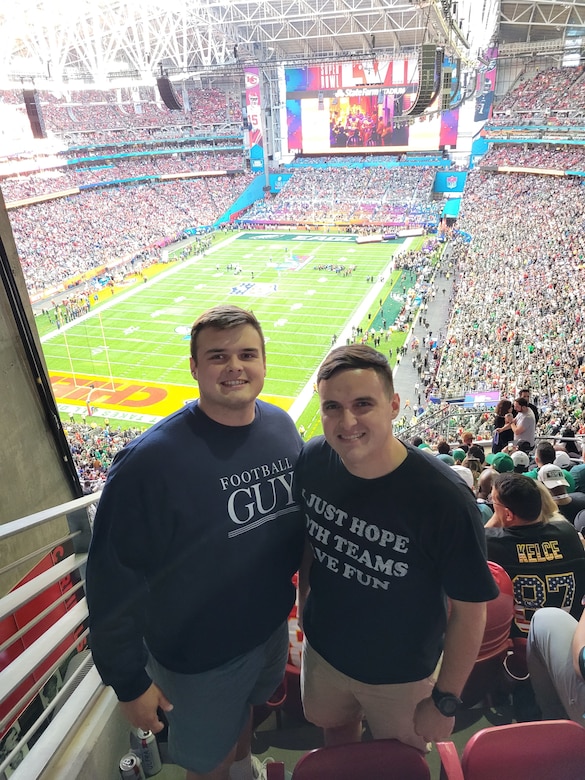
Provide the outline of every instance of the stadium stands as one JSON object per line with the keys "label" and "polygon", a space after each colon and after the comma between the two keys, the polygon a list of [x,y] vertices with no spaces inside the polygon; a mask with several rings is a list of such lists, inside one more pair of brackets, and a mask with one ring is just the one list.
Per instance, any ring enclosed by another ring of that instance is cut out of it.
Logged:
{"label": "stadium stands", "polygon": [[533,125],[547,124],[556,125],[585,125],[585,94],[583,78],[584,74],[583,65],[572,68],[548,68],[531,76],[527,76],[494,107],[494,115],[489,123],[490,126]]}
{"label": "stadium stands", "polygon": [[65,425],[65,431],[83,489],[85,494],[96,492],[102,489],[110,465],[117,452],[143,432],[141,428],[111,428],[109,424],[99,426],[95,424],[70,422]]}
{"label": "stadium stands", "polygon": [[564,146],[560,148],[548,148],[544,145],[534,146],[507,144],[494,144],[486,155],[481,160],[480,167],[493,166],[506,166],[528,168],[536,168],[560,170],[576,170],[583,171],[585,167],[585,146]]}
{"label": "stadium stands", "polygon": [[505,396],[511,396],[517,388],[529,387],[545,407],[539,424],[541,435],[558,432],[564,425],[575,423],[579,430],[585,399],[584,354],[581,333],[585,311],[583,304],[585,292],[582,268],[585,256],[584,211],[581,182],[573,179],[516,174],[509,175],[475,172],[469,176],[458,227],[471,241],[460,237],[456,248],[458,270],[457,289],[434,391],[441,395],[456,394],[470,388],[499,390]]}
{"label": "stadium stands", "polygon": [[11,211],[10,218],[29,292],[38,292],[64,282],[75,274],[87,272],[114,261],[130,260],[142,254],[146,248],[165,245],[179,237],[186,228],[211,224],[220,217],[252,180],[252,174],[243,173],[230,178],[228,187],[222,177],[173,181],[166,183],[147,183],[126,187],[89,190],[68,198],[40,203]]}
{"label": "stadium stands", "polygon": [[383,227],[423,226],[438,223],[438,205],[431,200],[434,171],[428,167],[398,168],[377,167],[357,168],[336,167],[316,168],[305,167],[296,170],[277,196],[273,200],[257,202],[241,220],[250,225],[275,224],[286,225],[300,222],[351,225],[369,225]]}
{"label": "stadium stands", "polygon": [[[104,90],[73,91],[60,95],[38,90],[39,100],[47,131],[70,142],[81,139],[87,142],[94,140],[128,140],[132,138],[152,138],[155,131],[167,136],[182,136],[186,129],[195,130],[221,125],[241,125],[242,117],[239,97],[216,89],[197,89],[187,86],[183,112],[172,112],[165,107],[155,87],[142,86],[131,89],[127,88]],[[15,90],[0,91],[0,101],[13,105],[24,112],[22,92]]]}

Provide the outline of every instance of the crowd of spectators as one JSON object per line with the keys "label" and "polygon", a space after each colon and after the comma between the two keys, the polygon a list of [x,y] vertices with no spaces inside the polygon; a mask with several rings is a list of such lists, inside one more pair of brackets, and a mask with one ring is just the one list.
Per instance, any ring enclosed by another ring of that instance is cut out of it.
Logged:
{"label": "crowd of spectators", "polygon": [[[378,164],[383,163],[398,163],[407,161],[419,164],[446,164],[445,158],[442,155],[429,153],[419,156],[407,155],[406,153],[384,154],[369,154],[365,153],[350,155],[344,154],[342,160],[344,166],[349,166],[357,164],[370,163]],[[290,166],[294,168],[303,167],[314,167],[317,165],[325,165],[329,163],[339,164],[340,160],[338,156],[330,156],[330,155],[303,157],[302,155],[298,155]]]}
{"label": "crowd of spectators", "polygon": [[276,197],[256,203],[244,218],[246,222],[270,222],[279,224],[302,223],[338,223],[403,227],[407,225],[414,227],[438,221],[438,204],[432,201],[433,169],[423,167],[401,168],[380,167],[362,168],[335,168],[331,167],[315,168],[306,167],[295,171]]}
{"label": "crowd of spectators", "polygon": [[64,429],[83,490],[85,494],[90,494],[102,488],[112,461],[117,452],[143,432],[141,428],[112,428],[107,419],[102,427],[94,423],[88,424],[87,420],[91,419],[84,415],[85,420],[80,423],[74,421],[74,416],[70,414],[70,421],[64,425]]}
{"label": "crowd of spectators", "polygon": [[585,97],[584,66],[565,68],[551,68],[523,78],[494,108],[494,114],[489,124],[494,125],[547,125],[585,125]]}
{"label": "crowd of spectators", "polygon": [[[67,95],[38,90],[37,95],[46,129],[49,133],[65,137],[80,131],[98,135],[102,132],[117,129],[131,129],[174,128],[171,135],[181,135],[185,126],[195,129],[228,123],[241,123],[242,115],[239,95],[215,89],[197,89],[190,85],[177,87],[177,94],[183,105],[183,111],[170,111],[162,101],[156,87],[145,86],[104,90],[71,91]],[[18,90],[0,91],[0,101],[16,106],[24,113],[25,109],[22,92]],[[145,132],[143,137],[151,137],[149,132]]]}
{"label": "crowd of spectators", "polygon": [[67,131],[62,134],[62,140],[67,143],[69,148],[80,148],[92,146],[158,141],[167,142],[178,142],[192,137],[204,139],[230,137],[237,135],[242,136],[242,127],[240,123],[210,126],[206,125],[194,125],[182,123],[177,125],[172,124],[168,125],[156,126],[150,128],[134,127],[94,130],[96,129],[76,128]]}
{"label": "crowd of spectators", "polygon": [[513,398],[518,389],[528,386],[541,411],[539,434],[555,433],[568,424],[582,428],[585,408],[585,338],[582,331],[585,314],[585,200],[581,180],[521,174],[497,174],[477,171],[469,175],[457,228],[462,232],[455,248],[458,274],[449,327],[445,339],[435,382],[429,390],[443,397],[457,395],[470,390],[498,390],[503,397]]}
{"label": "crowd of spectators", "polygon": [[200,171],[225,170],[244,170],[243,152],[211,152],[195,154],[171,152],[167,155],[162,154],[107,160],[91,165],[66,166],[65,161],[62,168],[54,168],[23,176],[14,176],[0,180],[0,187],[6,202],[12,201],[75,188],[84,185],[108,182],[137,177],[185,173],[190,174]]}
{"label": "crowd of spectators", "polygon": [[229,177],[207,177],[203,179],[178,180],[170,182],[141,184],[84,191],[74,196],[35,204],[9,211],[9,215],[29,293],[38,293],[64,282],[74,275],[87,272],[106,264],[138,255],[147,247],[163,245],[189,227],[210,225],[221,216],[252,181],[253,174],[243,173]]}
{"label": "crowd of spectators", "polygon": [[506,144],[500,145],[494,144],[482,159],[479,166],[505,166],[562,170],[576,170],[583,171],[585,167],[585,146],[580,145],[556,147],[552,148],[541,145],[530,146],[529,144]]}

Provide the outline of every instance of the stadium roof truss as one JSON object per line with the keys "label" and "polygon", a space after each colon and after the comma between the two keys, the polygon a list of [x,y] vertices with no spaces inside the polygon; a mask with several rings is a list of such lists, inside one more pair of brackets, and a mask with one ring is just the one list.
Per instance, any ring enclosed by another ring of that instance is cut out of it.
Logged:
{"label": "stadium roof truss", "polygon": [[442,46],[465,63],[472,64],[496,37],[501,50],[511,56],[518,47],[537,53],[539,41],[562,51],[567,40],[585,36],[585,0],[557,2],[550,0],[450,0],[11,0],[5,0],[0,15],[0,84],[49,85],[84,83],[102,86],[118,79],[150,81],[162,72],[178,79],[219,69],[239,71],[245,63],[314,62],[384,54],[398,56],[411,53],[426,42]]}
{"label": "stadium roof truss", "polygon": [[556,33],[556,38],[562,38],[568,34],[585,35],[585,0],[568,0],[561,2],[550,0],[527,0],[512,2],[502,0],[501,7],[500,29],[507,42],[522,41],[527,42],[550,39],[552,32]]}
{"label": "stadium roof truss", "polygon": [[[384,53],[396,56],[418,49],[425,42],[449,48],[456,56],[469,57],[470,44],[463,30],[465,13],[457,14],[457,3],[464,10],[473,0],[14,0],[8,8],[0,12],[0,34],[3,44],[0,53],[0,79],[35,83],[80,81],[99,85],[125,75],[133,79],[151,78],[163,71],[172,77],[220,66],[240,66],[247,62],[267,63],[339,59]],[[493,6],[498,0],[484,0],[483,6]]]}

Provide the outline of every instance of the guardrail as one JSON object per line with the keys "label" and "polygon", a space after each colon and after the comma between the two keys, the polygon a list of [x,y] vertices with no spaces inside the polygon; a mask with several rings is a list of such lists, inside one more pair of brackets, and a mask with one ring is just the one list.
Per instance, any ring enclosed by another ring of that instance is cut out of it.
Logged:
{"label": "guardrail", "polygon": [[87,641],[87,605],[84,594],[85,566],[91,533],[92,518],[101,493],[96,493],[0,526],[0,549],[6,552],[19,549],[18,536],[28,535],[28,546],[36,528],[60,518],[66,519],[68,530],[66,534],[6,563],[0,570],[0,575],[6,575],[30,565],[30,572],[0,599],[0,779],[25,780],[56,776],[46,772],[56,754],[74,739],[76,731],[81,728],[90,707],[106,691],[93,664]]}

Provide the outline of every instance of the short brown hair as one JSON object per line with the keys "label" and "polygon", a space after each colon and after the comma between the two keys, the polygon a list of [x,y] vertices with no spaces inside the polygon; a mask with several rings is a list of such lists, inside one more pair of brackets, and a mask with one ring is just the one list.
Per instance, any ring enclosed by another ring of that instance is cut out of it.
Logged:
{"label": "short brown hair", "polygon": [[244,325],[251,325],[258,333],[260,337],[262,346],[262,355],[265,360],[265,341],[260,323],[252,312],[233,305],[218,305],[207,310],[200,315],[195,321],[191,328],[190,351],[191,356],[195,363],[197,363],[197,341],[200,333],[207,328],[215,328],[219,330],[225,330]]}
{"label": "short brown hair", "polygon": [[352,344],[345,346],[341,346],[331,350],[319,368],[317,378],[317,385],[323,380],[327,380],[340,371],[362,369],[373,369],[378,375],[388,396],[392,398],[394,394],[394,390],[392,370],[386,357],[368,345],[356,344]]}
{"label": "short brown hair", "polygon": [[540,516],[542,509],[542,496],[535,480],[520,474],[509,472],[495,475],[492,484],[492,489],[496,490],[501,503],[520,519],[529,522],[533,522]]}

